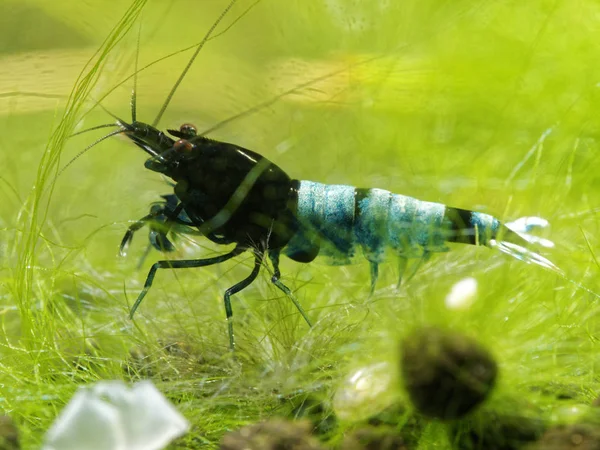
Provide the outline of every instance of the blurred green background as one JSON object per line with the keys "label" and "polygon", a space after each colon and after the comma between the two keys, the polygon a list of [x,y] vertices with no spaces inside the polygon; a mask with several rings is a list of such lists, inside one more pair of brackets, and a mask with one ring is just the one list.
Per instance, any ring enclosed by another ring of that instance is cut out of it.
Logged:
{"label": "blurred green background", "polygon": [[[49,424],[79,384],[103,378],[153,378],[195,424],[187,445],[214,445],[225,430],[271,415],[278,408],[271,392],[317,391],[327,400],[349,368],[383,360],[395,361],[397,338],[421,323],[455,326],[479,339],[497,355],[503,375],[497,395],[531,396],[529,386],[557,380],[581,387],[579,402],[587,401],[596,389],[598,299],[557,276],[489,250],[455,245],[450,253],[437,255],[398,293],[392,287],[397,275],[394,261],[384,267],[378,291],[369,298],[368,266],[364,261],[343,268],[282,262],[284,277],[318,325],[309,332],[287,300],[269,285],[268,272],[233,302],[241,368],[229,362],[221,296],[224,290],[251,270],[248,256],[210,269],[160,274],[132,324],[127,318],[128,307],[138,293],[149,265],[161,256],[153,250],[138,270],[146,245],[144,231],[138,234],[126,259],[117,256],[118,245],[129,222],[146,214],[151,203],[170,189],[163,179],[142,167],[146,156],[123,138],[112,138],[89,150],[55,180],[56,171],[105,132],[99,129],[64,141],[51,138],[54,128],[67,123],[62,116],[76,79],[130,6],[118,1],[0,1],[0,150],[4,168],[0,174],[0,365],[0,393],[5,411],[16,419],[27,445],[37,445]],[[597,44],[600,5],[592,0],[520,1],[441,1],[239,0],[195,61],[160,122],[161,129],[192,121],[201,131],[297,87],[293,93],[215,130],[210,137],[232,142],[265,155],[294,178],[378,188],[427,200],[490,213],[504,220],[536,215],[549,219],[556,250],[544,254],[565,271],[569,279],[600,292],[598,256],[600,229],[599,119],[600,48]],[[129,31],[104,55],[87,99],[76,100],[78,125],[66,133],[114,121],[93,100],[128,121],[132,80],[139,38],[139,67],[199,42],[228,2],[219,0],[141,2],[127,23]],[[191,54],[188,50],[140,71],[137,82],[138,119],[151,123]],[[442,302],[451,285],[467,275],[479,281],[479,297],[470,311],[447,312]],[[223,251],[202,241],[181,241],[175,257],[197,257]],[[555,404],[533,396],[529,401],[550,415]],[[52,152],[61,161],[41,159]],[[443,438],[431,437],[444,449]]]}

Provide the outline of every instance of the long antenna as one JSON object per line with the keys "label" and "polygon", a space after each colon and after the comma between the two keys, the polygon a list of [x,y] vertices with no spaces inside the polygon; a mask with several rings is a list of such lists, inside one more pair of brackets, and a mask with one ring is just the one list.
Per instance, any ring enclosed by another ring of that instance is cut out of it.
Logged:
{"label": "long antenna", "polygon": [[56,177],[57,178],[76,160],[80,157],[90,149],[101,142],[113,136],[123,133],[125,130],[121,128],[118,129],[103,136],[92,143],[82,150],[65,165],[58,173]]}
{"label": "long antenna", "polygon": [[106,128],[110,128],[119,126],[119,125],[115,123],[112,123],[108,124],[104,124],[91,127],[74,133],[68,136],[70,137],[68,138],[76,136],[92,131],[99,129]]}
{"label": "long antenna", "polygon": [[[111,88],[99,98],[98,102],[101,102],[117,89],[138,74],[163,61],[173,57],[196,47],[200,43],[197,43],[163,56],[147,64],[138,70],[136,73],[129,75]],[[252,4],[230,24],[223,30],[207,39],[207,42],[217,38],[224,34],[253,9],[261,0],[257,0]],[[84,113],[82,117],[86,116],[97,106],[95,105]],[[1,93],[0,97],[2,97]]]}
{"label": "long antenna", "polygon": [[238,0],[232,0],[219,17],[213,24],[199,44],[191,58],[171,90],[152,124],[152,127],[156,127],[161,119],[177,89],[188,72],[197,56],[216,28],[224,18],[225,16]]}
{"label": "long antenna", "polygon": [[133,88],[131,96],[131,116],[132,124],[136,122],[137,118],[137,106],[136,102],[137,96],[137,79],[138,79],[137,75],[138,71],[139,55],[140,44],[141,26],[141,21],[138,29],[137,44],[136,48],[135,63],[135,67],[133,83]]}
{"label": "long antenna", "polygon": [[91,131],[104,128],[114,127],[118,127],[118,129],[98,139],[81,151],[64,166],[59,171],[56,178],[57,178],[76,160],[93,147],[99,143],[110,137],[123,133],[127,130],[128,124],[111,112],[96,100],[94,100],[97,106],[99,106],[108,114],[116,120],[116,123],[110,124],[104,124],[85,129],[81,131],[72,134],[68,137],[73,137]]}
{"label": "long antenna", "polygon": [[233,115],[223,120],[198,134],[204,136],[238,119],[254,114],[254,113],[275,103],[286,96],[296,93],[321,81],[328,79],[345,72],[351,69],[385,57],[384,55],[377,55],[358,62],[350,64],[350,66],[334,71],[328,73],[300,84],[292,88],[274,96],[269,99],[239,113]]}

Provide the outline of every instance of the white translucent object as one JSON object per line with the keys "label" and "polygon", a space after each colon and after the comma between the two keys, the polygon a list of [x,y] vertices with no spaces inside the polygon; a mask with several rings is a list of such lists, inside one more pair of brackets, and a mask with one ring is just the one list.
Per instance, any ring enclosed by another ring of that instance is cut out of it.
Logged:
{"label": "white translucent object", "polygon": [[469,277],[461,280],[454,284],[451,289],[445,300],[445,304],[448,309],[455,310],[464,310],[469,308],[473,304],[477,294],[477,282],[475,278]]}
{"label": "white translucent object", "polygon": [[501,251],[529,264],[535,264],[552,271],[564,277],[564,272],[549,260],[536,253],[525,248],[519,245],[504,241],[497,242],[493,240],[491,242],[492,247],[496,248]]}
{"label": "white translucent object", "polygon": [[529,243],[539,245],[548,248],[554,248],[554,243],[547,239],[530,234],[533,232],[538,232],[549,226],[549,222],[545,219],[533,216],[519,218],[512,222],[506,223],[505,226],[514,232],[518,234]]}
{"label": "white translucent object", "polygon": [[390,394],[390,389],[393,379],[393,372],[389,363],[385,362],[381,362],[358,369],[349,375],[338,388],[333,399],[333,406],[336,413],[339,418],[346,419],[358,420],[369,417],[379,412],[389,405],[394,399]]}
{"label": "white translucent object", "polygon": [[90,387],[80,388],[60,414],[46,434],[43,450],[153,450],[162,449],[174,439],[187,431],[189,427],[188,422],[150,381],[142,381],[130,387],[119,381],[98,382]]}

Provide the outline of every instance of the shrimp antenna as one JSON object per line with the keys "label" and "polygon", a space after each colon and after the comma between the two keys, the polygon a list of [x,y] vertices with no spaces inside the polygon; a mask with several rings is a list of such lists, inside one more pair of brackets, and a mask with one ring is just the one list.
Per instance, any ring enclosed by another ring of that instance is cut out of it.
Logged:
{"label": "shrimp antenna", "polygon": [[384,57],[384,55],[377,55],[355,63],[354,63],[347,67],[334,71],[328,73],[316,78],[312,79],[274,96],[267,100],[229,117],[216,124],[200,133],[199,134],[200,136],[204,136],[221,128],[238,119],[252,115],[260,110],[270,106],[283,98],[296,93],[321,81],[326,80],[347,71],[352,68],[367,64]]}
{"label": "shrimp antenna", "polygon": [[[117,124],[113,126],[119,126],[119,129],[105,135],[98,139],[88,146],[81,151],[66,164],[58,173],[56,178],[58,178],[71,164],[85,153],[90,149],[101,142],[111,137],[122,133],[127,130]],[[96,128],[102,128],[101,126]],[[88,131],[90,130],[85,130]]]}
{"label": "shrimp antenna", "polygon": [[120,126],[116,123],[109,123],[111,124],[107,124],[99,125],[85,129],[69,135],[69,137],[73,137],[76,136],[92,131],[99,129],[107,128],[111,127]]}
{"label": "shrimp antenna", "polygon": [[133,87],[131,97],[131,117],[132,123],[136,122],[137,118],[137,82],[138,78],[137,76],[138,72],[139,58],[140,43],[141,27],[141,21],[138,28],[137,43],[136,47],[135,64],[135,68],[133,82]]}
{"label": "shrimp antenna", "polygon": [[[172,52],[157,59],[147,64],[138,70],[136,73],[129,75],[122,80],[107,91],[99,100],[102,101],[118,88],[134,77],[138,73],[145,71],[156,64],[192,49],[196,47],[200,43],[196,43],[182,49]],[[215,39],[226,33],[252,9],[262,0],[257,0],[247,8],[245,11],[223,30],[211,36],[206,42]],[[95,106],[83,114],[84,117],[92,111]]]}
{"label": "shrimp antenna", "polygon": [[71,134],[69,137],[73,137],[87,132],[110,127],[119,127],[118,129],[96,140],[81,151],[74,157],[57,173],[57,179],[71,164],[94,146],[108,138],[122,133],[128,130],[129,125],[127,123],[111,112],[99,102],[93,99],[92,100],[110,116],[115,119],[116,123],[99,125]]}
{"label": "shrimp antenna", "polygon": [[115,119],[117,125],[122,126],[123,126],[128,123],[110,111],[105,107],[98,101],[92,99],[100,108],[114,119]]}
{"label": "shrimp antenna", "polygon": [[214,31],[237,1],[238,0],[232,0],[229,4],[213,24],[197,47],[195,51],[181,74],[172,88],[152,124],[152,127],[157,127],[158,123],[166,110],[176,91],[191,67],[199,53]]}
{"label": "shrimp antenna", "polygon": [[116,123],[99,125],[82,130],[72,134],[68,137],[73,137],[79,135],[92,131],[99,129],[118,126],[122,126],[128,122],[126,122],[111,112],[98,101],[92,98],[95,104],[95,106],[99,106],[100,108],[114,119],[115,119]]}

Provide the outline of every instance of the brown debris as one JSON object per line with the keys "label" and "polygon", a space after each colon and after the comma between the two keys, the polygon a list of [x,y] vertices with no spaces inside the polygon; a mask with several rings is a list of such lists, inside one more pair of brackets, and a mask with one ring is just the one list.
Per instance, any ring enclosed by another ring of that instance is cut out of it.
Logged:
{"label": "brown debris", "polygon": [[237,431],[227,433],[223,438],[219,448],[222,450],[323,450],[323,448],[317,439],[310,434],[310,429],[313,427],[309,421],[301,421],[293,422],[280,419],[273,419],[271,420],[246,426]]}

